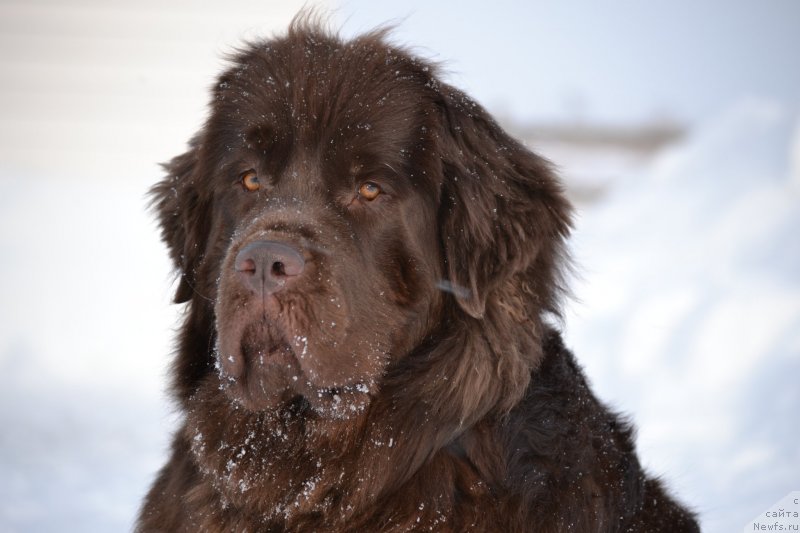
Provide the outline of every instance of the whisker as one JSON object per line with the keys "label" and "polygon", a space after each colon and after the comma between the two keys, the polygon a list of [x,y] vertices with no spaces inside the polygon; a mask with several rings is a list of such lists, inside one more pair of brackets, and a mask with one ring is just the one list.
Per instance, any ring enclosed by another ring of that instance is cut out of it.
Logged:
{"label": "whisker", "polygon": [[192,290],[194,294],[210,302],[214,303],[215,300],[211,298],[206,296],[198,291],[194,285],[189,279],[187,275],[184,272],[181,276],[182,278]]}

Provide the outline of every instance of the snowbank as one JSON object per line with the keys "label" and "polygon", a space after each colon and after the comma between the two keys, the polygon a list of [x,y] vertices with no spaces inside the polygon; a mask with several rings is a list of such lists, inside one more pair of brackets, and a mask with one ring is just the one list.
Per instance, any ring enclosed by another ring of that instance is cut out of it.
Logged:
{"label": "snowbank", "polygon": [[639,427],[639,448],[645,463],[656,473],[663,473],[672,486],[702,514],[705,531],[736,531],[761,511],[795,488],[800,478],[800,427],[795,422],[800,401],[800,255],[800,182],[797,178],[798,138],[797,115],[765,102],[746,101],[701,128],[684,143],[659,159],[651,171],[624,179],[605,202],[582,215],[575,235],[576,262],[584,267],[567,329],[569,340],[602,395],[619,409],[632,413]]}

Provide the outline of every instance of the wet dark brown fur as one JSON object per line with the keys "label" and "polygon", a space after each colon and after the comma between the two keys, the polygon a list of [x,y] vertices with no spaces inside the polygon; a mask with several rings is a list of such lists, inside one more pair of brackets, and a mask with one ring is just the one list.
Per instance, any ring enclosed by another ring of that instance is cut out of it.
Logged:
{"label": "wet dark brown fur", "polygon": [[[169,175],[152,190],[164,237],[181,277],[175,300],[187,304],[174,366],[174,392],[186,419],[174,438],[173,451],[142,506],[137,531],[251,531],[336,532],[394,531],[697,532],[696,520],[639,467],[630,426],[597,400],[554,327],[563,290],[564,242],[570,230],[570,207],[548,163],[509,137],[477,103],[437,78],[434,67],[387,43],[383,31],[345,41],[307,21],[297,21],[285,36],[250,45],[236,55],[214,89],[209,120],[185,153],[166,165]],[[250,290],[238,270],[237,256],[251,242],[280,242],[301,254],[305,268],[276,291]],[[243,185],[255,175],[258,191]]]}

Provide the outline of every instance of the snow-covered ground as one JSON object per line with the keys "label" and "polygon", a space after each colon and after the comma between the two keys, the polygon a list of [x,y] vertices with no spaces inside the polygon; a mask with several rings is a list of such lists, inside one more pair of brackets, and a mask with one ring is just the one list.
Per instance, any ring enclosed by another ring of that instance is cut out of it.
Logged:
{"label": "snow-covered ground", "polygon": [[[708,532],[734,531],[800,484],[800,430],[796,421],[800,402],[800,171],[799,116],[767,103],[744,102],[692,133],[684,143],[658,160],[649,172],[620,181],[603,203],[581,214],[573,240],[581,274],[566,324],[567,339],[585,365],[598,393],[613,406],[632,415],[639,427],[639,448],[645,464],[668,480],[685,501],[697,506]],[[1,176],[0,215],[0,299],[0,529],[7,532],[70,531],[121,531],[129,528],[142,495],[163,460],[174,418],[164,393],[171,331],[180,310],[170,305],[169,265],[151,217],[144,211],[147,181],[86,180],[15,173]]]}
{"label": "snow-covered ground", "polygon": [[0,300],[0,498],[0,532],[89,531],[125,531],[129,526],[143,492],[163,458],[172,419],[164,391],[169,339],[176,317],[169,305],[169,265],[150,217],[144,212],[146,184],[80,180],[73,176],[36,176],[19,174],[0,176]]}
{"label": "snow-covered ground", "polygon": [[800,485],[800,324],[800,124],[797,113],[768,102],[742,101],[692,133],[685,143],[659,158],[650,170],[617,183],[609,197],[580,216],[573,244],[583,279],[575,285],[577,299],[567,322],[567,336],[602,397],[618,409],[632,414],[640,429],[638,445],[644,463],[659,474],[701,513],[705,532],[739,531],[759,513]]}

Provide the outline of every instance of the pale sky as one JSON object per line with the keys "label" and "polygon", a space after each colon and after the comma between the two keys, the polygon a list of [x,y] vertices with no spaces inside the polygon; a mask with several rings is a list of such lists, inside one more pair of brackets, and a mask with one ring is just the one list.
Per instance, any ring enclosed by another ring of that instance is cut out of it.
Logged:
{"label": "pale sky", "polygon": [[610,1],[580,2],[573,0],[519,2],[510,0],[449,2],[369,0],[341,0],[338,14],[348,32],[356,32],[394,18],[400,23],[395,33],[398,41],[415,45],[424,55],[445,61],[455,81],[490,108],[524,118],[553,119],[576,116],[609,122],[636,122],[663,115],[692,123],[715,115],[735,101],[745,98],[774,100],[796,110],[800,101],[800,2],[792,0]]}
{"label": "pale sky", "polygon": [[[631,125],[663,117],[692,126],[715,117],[743,100],[767,101],[790,114],[800,109],[800,2],[794,0],[610,1],[458,1],[318,0],[321,13],[330,12],[332,24],[349,36],[393,20],[397,25],[394,38],[421,55],[442,63],[451,81],[503,118],[535,122],[576,120]],[[209,87],[224,65],[223,57],[245,38],[256,39],[284,30],[288,21],[305,3],[301,0],[246,0],[207,2],[149,0],[110,2],[102,0],[0,0],[0,167],[12,172],[54,172],[75,178],[104,176],[110,166],[140,177],[160,173],[155,164],[177,154],[205,118]]]}

